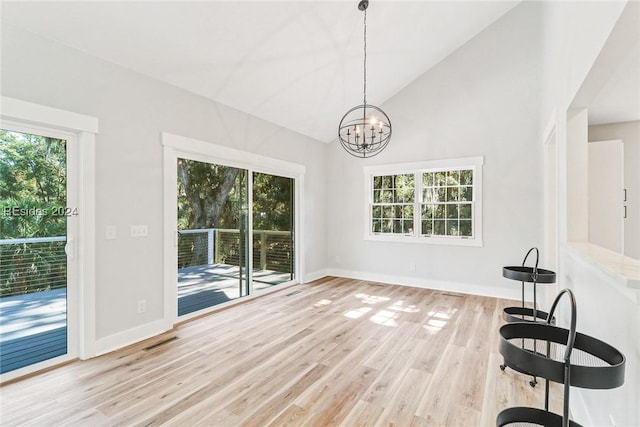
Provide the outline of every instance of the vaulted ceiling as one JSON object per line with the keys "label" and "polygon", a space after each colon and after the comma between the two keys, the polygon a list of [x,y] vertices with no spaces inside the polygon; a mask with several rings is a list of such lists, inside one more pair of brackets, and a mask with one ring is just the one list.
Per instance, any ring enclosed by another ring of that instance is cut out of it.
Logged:
{"label": "vaulted ceiling", "polygon": [[[324,142],[335,140],[338,122],[345,111],[363,101],[363,13],[357,9],[357,0],[323,1],[237,1],[56,2],[2,2],[2,24],[16,25],[90,54],[235,108]],[[367,15],[367,101],[378,106],[514,7],[518,1],[397,1],[371,0]]]}
{"label": "vaulted ceiling", "polygon": [[[324,142],[334,141],[340,117],[350,108],[361,103],[363,98],[363,13],[357,9],[358,0],[309,1],[180,0],[110,1],[3,1],[1,5],[0,24],[18,26],[66,45],[253,115]],[[380,105],[517,5],[520,0],[492,1],[371,0],[367,15],[367,99],[369,103]],[[640,119],[640,103],[637,94],[640,89],[640,56],[637,48],[618,66],[615,73],[589,105],[590,123],[604,123]]]}

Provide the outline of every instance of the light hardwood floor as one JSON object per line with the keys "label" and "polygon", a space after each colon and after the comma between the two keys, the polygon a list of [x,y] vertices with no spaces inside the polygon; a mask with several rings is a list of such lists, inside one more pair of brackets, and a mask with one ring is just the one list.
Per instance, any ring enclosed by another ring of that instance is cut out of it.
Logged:
{"label": "light hardwood floor", "polygon": [[[513,405],[543,407],[543,382],[533,390],[524,375],[499,369],[498,332],[503,307],[516,304],[512,301],[338,278],[327,278],[305,285],[299,285],[181,325],[163,336],[92,360],[77,362],[0,388],[2,426],[56,426],[67,425],[92,426],[288,426],[375,426],[493,426],[499,410]],[[561,412],[561,388],[552,386],[552,409]]]}

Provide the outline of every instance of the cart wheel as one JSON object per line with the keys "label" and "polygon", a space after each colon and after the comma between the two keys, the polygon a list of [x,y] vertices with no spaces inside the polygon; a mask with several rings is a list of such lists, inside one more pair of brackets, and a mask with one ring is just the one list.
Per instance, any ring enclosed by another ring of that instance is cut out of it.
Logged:
{"label": "cart wheel", "polygon": [[502,371],[505,371],[506,367],[507,366],[503,364],[499,366]]}
{"label": "cart wheel", "polygon": [[531,387],[535,387],[537,385],[537,381],[535,378],[529,382],[529,384]]}

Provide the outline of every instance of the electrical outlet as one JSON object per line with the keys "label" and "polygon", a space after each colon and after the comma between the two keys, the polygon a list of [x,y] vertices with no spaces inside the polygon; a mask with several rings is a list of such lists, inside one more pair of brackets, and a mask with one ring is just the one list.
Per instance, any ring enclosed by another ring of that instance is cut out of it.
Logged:
{"label": "electrical outlet", "polygon": [[142,314],[146,312],[146,300],[142,299],[144,300],[139,300],[137,304],[137,312],[138,314]]}
{"label": "electrical outlet", "polygon": [[142,237],[147,237],[148,235],[148,229],[147,225],[132,225],[131,228],[130,233],[131,237],[137,238]]}

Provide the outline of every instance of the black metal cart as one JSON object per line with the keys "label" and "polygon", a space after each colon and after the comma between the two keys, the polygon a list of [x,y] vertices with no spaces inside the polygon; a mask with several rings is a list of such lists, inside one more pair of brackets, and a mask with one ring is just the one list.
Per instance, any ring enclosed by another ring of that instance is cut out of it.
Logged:
{"label": "black metal cart", "polygon": [[[621,352],[606,343],[576,331],[576,304],[574,294],[568,289],[564,289],[558,294],[553,303],[546,323],[534,322],[515,322],[506,324],[500,328],[500,339],[499,350],[504,358],[505,365],[518,371],[545,378],[545,408],[516,407],[508,408],[499,413],[496,423],[498,427],[514,424],[521,426],[525,424],[548,426],[580,426],[569,419],[569,395],[571,386],[592,389],[608,389],[620,386],[624,383],[625,357]],[[549,323],[563,294],[567,295],[571,302],[571,314],[570,329],[560,328]],[[549,411],[549,381],[564,384],[563,411],[562,416]],[[544,343],[545,352],[538,352],[538,343]],[[534,343],[532,351],[523,342]]]}
{"label": "black metal cart", "polygon": [[[503,314],[504,318],[507,322],[528,321],[546,321],[548,317],[548,313],[537,309],[537,283],[548,284],[555,283],[556,279],[556,273],[550,270],[543,269],[538,267],[539,261],[539,250],[534,247],[529,250],[525,256],[521,266],[507,266],[503,267],[503,277],[521,282],[522,292],[521,307],[509,307],[505,308]],[[529,308],[525,307],[525,283],[533,283],[533,308]],[[529,256],[535,250],[536,257],[534,267],[527,267],[525,265]]]}
{"label": "black metal cart", "polygon": [[[503,311],[503,319],[507,322],[511,323],[516,322],[544,322],[549,319],[549,315],[546,311],[538,310],[537,301],[537,283],[550,284],[556,282],[556,273],[550,270],[539,268],[539,251],[536,247],[532,247],[526,254],[524,258],[521,266],[507,266],[503,267],[503,277],[521,282],[521,307],[506,307]],[[525,307],[525,283],[532,283],[533,287],[533,308]],[[529,267],[525,265],[529,256],[534,250],[536,255],[534,267]],[[534,375],[529,383],[533,388],[537,384],[537,380]],[[537,347],[537,343],[533,340],[533,347],[528,349],[534,351]],[[504,363],[500,367],[503,371],[508,365]],[[523,339],[522,344],[522,349],[528,345]],[[550,323],[555,325],[555,320],[552,316]]]}

